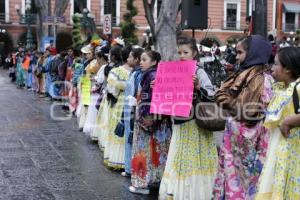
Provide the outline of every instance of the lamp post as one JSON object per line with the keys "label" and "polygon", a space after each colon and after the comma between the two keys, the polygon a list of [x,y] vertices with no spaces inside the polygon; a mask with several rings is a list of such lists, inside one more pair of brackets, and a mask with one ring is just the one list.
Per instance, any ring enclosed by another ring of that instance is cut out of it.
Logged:
{"label": "lamp post", "polygon": [[263,35],[261,36],[267,37],[267,0],[253,0],[252,2],[254,3],[252,11],[253,23],[253,33],[256,34]]}
{"label": "lamp post", "polygon": [[23,18],[27,26],[26,43],[26,48],[28,49],[32,49],[33,45],[33,38],[31,30],[31,24],[35,18],[35,15],[33,14],[31,14],[31,0],[25,0],[25,14],[22,16],[20,12],[20,7],[19,5],[15,5],[15,10],[16,8],[17,12],[21,18],[21,21],[23,21],[22,18]]}
{"label": "lamp post", "polygon": [[81,26],[85,32],[87,36],[90,36],[95,32],[96,28],[94,20],[94,16],[91,14],[87,8],[84,8],[82,14],[81,22]]}
{"label": "lamp post", "polygon": [[151,47],[150,44],[150,40],[152,35],[151,32],[150,27],[147,27],[144,34],[146,37],[146,47],[145,48],[149,49]]}
{"label": "lamp post", "polygon": [[30,28],[32,18],[32,14],[30,13],[31,5],[31,0],[26,0],[25,5],[26,3],[25,9],[26,7],[25,16],[25,20],[27,24],[27,31],[26,44],[26,48],[28,49],[32,49],[33,45],[33,39],[31,31],[31,26]]}

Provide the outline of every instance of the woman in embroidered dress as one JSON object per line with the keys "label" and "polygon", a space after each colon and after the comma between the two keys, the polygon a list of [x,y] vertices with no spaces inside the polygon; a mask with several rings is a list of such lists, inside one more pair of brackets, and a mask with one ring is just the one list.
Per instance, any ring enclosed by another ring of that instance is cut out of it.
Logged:
{"label": "woman in embroidered dress", "polygon": [[22,64],[24,57],[24,52],[23,48],[20,47],[16,57],[16,68],[17,76],[16,81],[17,87],[22,88],[25,86],[24,74],[24,70],[23,69]]}
{"label": "woman in embroidered dress", "polygon": [[118,123],[121,119],[123,110],[124,102],[124,92],[127,80],[132,69],[127,63],[127,59],[131,50],[131,46],[122,48],[122,60],[124,64],[117,68],[112,69],[108,75],[107,84],[107,98],[109,102],[110,108],[109,107],[110,117],[108,123],[108,127],[107,138],[104,153],[104,161],[106,165],[115,169],[124,169],[125,143],[125,136],[120,137],[115,134],[115,130]]}
{"label": "woman in embroidered dress", "polygon": [[223,108],[228,110],[231,116],[227,120],[223,139],[223,143],[220,149],[218,174],[215,181],[214,192],[214,199],[222,200],[225,199],[253,199],[255,195],[257,184],[265,159],[269,136],[269,132],[263,125],[264,112],[272,96],[272,77],[267,72],[271,69],[266,65],[271,54],[271,44],[261,36],[257,35],[252,35],[242,40],[237,43],[237,61],[240,65],[239,71],[236,72],[225,81],[216,95],[216,102]]}
{"label": "woman in embroidered dress", "polygon": [[298,107],[299,109],[299,100],[300,88],[298,84],[300,83],[300,49],[293,47],[286,47],[279,51],[275,58],[275,63],[272,69],[272,75],[277,82],[274,86],[275,94],[268,107],[264,126],[270,129],[270,138],[266,161],[259,182],[258,193],[255,200],[293,200],[300,199],[300,142],[300,117]]}
{"label": "woman in embroidered dress", "polygon": [[97,135],[99,148],[100,148],[103,152],[105,148],[108,131],[109,119],[111,118],[110,114],[111,114],[110,110],[110,106],[109,102],[107,98],[107,78],[111,70],[111,69],[116,68],[119,66],[122,61],[121,52],[122,49],[118,46],[113,46],[115,47],[112,47],[109,53],[109,60],[110,58],[109,64],[105,66],[104,71],[104,81],[102,84],[103,90],[103,94],[104,92],[101,102],[100,107],[98,111],[96,122],[96,126],[94,130],[93,131],[93,135]]}
{"label": "woman in embroidered dress", "polygon": [[160,60],[160,54],[154,51],[146,50],[141,56],[141,60],[140,64],[143,72],[143,76],[138,91],[138,98],[137,113],[133,135],[132,154],[132,158],[131,185],[129,189],[132,193],[149,194],[149,186],[158,184],[160,182],[165,166],[171,135],[171,126],[169,117],[164,116],[160,116],[157,118],[152,114],[150,114],[150,106],[152,94],[152,90],[151,83],[155,78],[157,65]]}
{"label": "woman in embroidered dress", "polygon": [[[217,151],[212,132],[199,128],[196,124],[193,118],[189,120],[174,120],[172,128],[172,138],[168,155],[167,163],[161,183],[159,194],[159,199],[164,200],[170,199],[179,200],[206,200],[211,199],[213,184],[217,168]],[[178,39],[178,51],[180,60],[190,60],[197,59],[198,51],[195,40],[191,38],[187,38],[183,37]],[[194,77],[195,89],[205,91],[209,97],[214,95],[213,86],[206,73],[202,68],[198,68],[195,76]]]}
{"label": "woman in embroidered dress", "polygon": [[91,100],[91,93],[90,95],[91,89],[91,76],[95,74],[99,70],[100,66],[97,64],[97,60],[95,59],[94,58],[94,52],[93,47],[89,44],[81,49],[82,53],[86,54],[86,60],[84,63],[84,73],[79,82],[80,82],[80,101],[82,105],[80,114],[79,115],[79,127],[82,132],[86,121],[87,114],[89,105]]}
{"label": "woman in embroidered dress", "polygon": [[[96,59],[97,64],[94,65],[98,67],[97,68],[93,70],[93,71],[90,78],[91,80],[91,94],[90,105],[89,105],[87,114],[86,121],[84,125],[83,132],[90,136],[92,131],[94,127],[96,122],[97,112],[98,111],[95,106],[99,97],[99,94],[95,92],[96,88],[96,77],[98,76],[98,72],[102,73],[101,67],[103,67],[107,64],[107,60],[102,56],[104,55],[101,51],[101,47],[99,46],[98,45],[95,49],[95,53]],[[91,67],[89,70],[91,71]]]}
{"label": "woman in embroidered dress", "polygon": [[94,81],[95,81],[95,96],[97,97],[94,105],[93,104],[93,109],[95,109],[95,120],[93,125],[92,123],[92,126],[90,134],[91,140],[96,141],[98,141],[98,136],[96,132],[97,122],[98,112],[101,101],[99,104],[99,97],[103,95],[103,90],[101,90],[105,87],[103,83],[104,83],[105,79],[104,70],[106,66],[108,63],[108,57],[106,54],[109,50],[107,46],[101,46],[99,52],[96,53],[97,60],[99,64],[102,63],[102,65],[98,71]]}
{"label": "woman in embroidered dress", "polygon": [[127,60],[128,63],[133,69],[126,84],[124,101],[124,112],[125,144],[125,171],[120,174],[123,176],[130,176],[131,174],[131,168],[132,148],[132,142],[134,123],[135,118],[134,117],[135,110],[136,104],[136,98],[138,86],[140,83],[143,73],[139,65],[140,61],[141,54],[145,51],[141,48],[134,48],[130,53],[130,54]]}

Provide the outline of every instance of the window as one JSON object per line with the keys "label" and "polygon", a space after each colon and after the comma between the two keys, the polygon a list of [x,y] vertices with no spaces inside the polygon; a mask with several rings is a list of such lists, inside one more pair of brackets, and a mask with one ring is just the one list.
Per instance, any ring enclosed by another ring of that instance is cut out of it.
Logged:
{"label": "window", "polygon": [[227,8],[226,13],[227,11],[226,23],[226,27],[229,29],[233,29],[231,28],[235,29],[236,28],[237,18],[237,4],[235,4],[229,3],[231,4],[227,4]]}
{"label": "window", "polygon": [[83,9],[86,8],[90,11],[90,6],[91,0],[71,0],[70,3],[71,3],[70,10],[70,24],[73,24],[72,18],[73,14],[78,13],[82,13]]}
{"label": "window", "polygon": [[88,7],[87,4],[87,0],[74,0],[74,12],[72,13],[82,13],[83,9]]}
{"label": "window", "polygon": [[295,31],[295,13],[291,13],[287,12],[286,14],[285,12],[285,23],[286,21],[285,26],[285,31]]}
{"label": "window", "polygon": [[3,22],[5,21],[5,2],[7,1],[2,1],[4,0],[0,1],[0,21]]}
{"label": "window", "polygon": [[117,24],[116,14],[117,10],[116,12],[116,7],[117,3],[116,0],[105,0],[104,3],[104,14],[111,14],[112,18],[112,24],[115,25]]}
{"label": "window", "polygon": [[223,22],[224,29],[235,30],[240,30],[241,5],[241,1],[239,0],[225,0],[224,3],[224,24]]}

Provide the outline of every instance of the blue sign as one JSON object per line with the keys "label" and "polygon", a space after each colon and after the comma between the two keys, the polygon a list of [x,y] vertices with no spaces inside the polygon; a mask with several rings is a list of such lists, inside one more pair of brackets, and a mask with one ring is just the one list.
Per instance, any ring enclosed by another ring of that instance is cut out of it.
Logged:
{"label": "blue sign", "polygon": [[42,42],[40,48],[41,51],[44,52],[45,52],[46,48],[49,46],[50,46],[51,43],[55,44],[55,40],[54,37],[43,37]]}
{"label": "blue sign", "polygon": [[63,16],[44,16],[44,22],[47,23],[54,23],[54,20],[56,20],[56,23],[64,23],[65,21],[65,17]]}

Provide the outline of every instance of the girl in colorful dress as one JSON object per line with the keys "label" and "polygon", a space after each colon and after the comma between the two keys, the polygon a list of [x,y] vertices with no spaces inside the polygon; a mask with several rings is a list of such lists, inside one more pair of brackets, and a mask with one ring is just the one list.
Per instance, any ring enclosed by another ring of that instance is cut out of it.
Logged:
{"label": "girl in colorful dress", "polygon": [[79,128],[82,132],[85,124],[87,115],[88,109],[90,102],[90,97],[91,85],[90,76],[95,73],[97,73],[98,70],[100,66],[97,65],[97,62],[95,58],[94,60],[94,52],[93,48],[90,44],[85,46],[80,50],[85,54],[86,59],[83,65],[84,66],[84,70],[83,74],[79,80],[79,93],[80,101],[79,99],[78,120]]}
{"label": "girl in colorful dress", "polygon": [[74,72],[72,76],[72,81],[71,79],[72,87],[70,90],[69,95],[70,103],[69,108],[70,106],[70,111],[74,113],[77,112],[78,107],[78,87],[79,79],[82,75],[84,70],[83,62],[82,64],[81,59],[79,56],[74,58],[74,62],[72,67]]}
{"label": "girl in colorful dress", "polygon": [[109,74],[107,80],[107,98],[109,102],[109,109],[110,117],[108,123],[108,130],[106,138],[107,138],[104,153],[104,158],[105,164],[110,167],[117,169],[124,169],[125,143],[125,137],[120,135],[120,136],[116,135],[115,132],[116,127],[119,121],[121,121],[123,111],[124,101],[124,92],[127,80],[132,69],[127,63],[127,59],[131,50],[130,46],[122,48],[122,60],[124,64],[122,66],[112,69]]}
{"label": "girl in colorful dress", "polygon": [[[206,200],[211,199],[214,180],[217,169],[217,151],[212,132],[200,128],[195,124],[195,119],[191,118],[190,120],[175,120],[172,127],[172,137],[165,170],[160,186],[159,199],[164,200],[170,199],[179,200]],[[196,41],[192,38],[183,38],[178,39],[178,51],[180,60],[196,60],[198,55],[198,50],[196,45]],[[201,68],[198,68],[195,77],[194,75],[195,90],[204,91],[209,96],[213,96],[214,94],[213,86],[205,71]]]}
{"label": "girl in colorful dress", "polygon": [[131,173],[131,181],[132,185],[128,188],[132,193],[149,194],[149,186],[155,185],[160,182],[165,166],[171,135],[171,126],[169,117],[163,116],[156,117],[152,114],[150,114],[150,107],[152,92],[151,82],[155,79],[158,61],[160,61],[160,54],[154,51],[147,50],[141,56],[141,60],[140,65],[143,72],[143,76],[139,86],[137,99],[138,103],[137,108],[137,113],[133,135]]}
{"label": "girl in colorful dress", "polygon": [[141,54],[143,53],[143,49],[141,48],[134,48],[130,53],[128,58],[127,61],[128,65],[133,69],[126,84],[125,92],[124,109],[124,117],[125,139],[125,171],[120,174],[123,176],[130,176],[131,174],[132,143],[133,132],[134,124],[134,120],[135,120],[134,116],[136,104],[136,98],[138,86],[140,83],[142,76],[143,73],[139,65],[140,61]]}
{"label": "girl in colorful dress", "polygon": [[96,98],[94,99],[96,100],[95,103],[91,109],[95,109],[96,113],[95,114],[95,118],[94,125],[93,123],[91,129],[90,134],[91,140],[96,141],[98,141],[98,137],[95,131],[94,130],[96,129],[97,125],[97,117],[99,106],[99,98],[102,94],[100,93],[104,91],[101,90],[105,79],[104,70],[106,65],[108,64],[108,58],[106,54],[110,50],[105,47],[99,46],[97,46],[95,51],[97,51],[96,56],[98,64],[101,65],[101,66],[96,75],[94,81],[94,94]]}
{"label": "girl in colorful dress", "polygon": [[239,65],[239,70],[229,77],[223,84],[216,95],[217,104],[228,111],[231,116],[227,118],[223,141],[220,150],[218,172],[214,188],[214,199],[220,200],[227,199],[253,199],[255,196],[257,184],[265,159],[269,136],[268,130],[263,126],[263,122],[265,110],[272,97],[272,77],[268,73],[270,69],[267,65],[271,52],[271,44],[261,36],[257,35],[253,35],[239,41],[236,46],[237,54],[236,58]]}
{"label": "girl in colorful dress", "polygon": [[104,71],[104,80],[102,84],[103,91],[103,97],[98,98],[102,98],[100,106],[98,112],[96,122],[96,126],[93,131],[93,135],[97,135],[99,148],[103,151],[104,151],[107,140],[107,136],[109,129],[108,125],[109,125],[110,114],[111,114],[109,110],[110,106],[109,102],[107,98],[107,79],[111,69],[116,68],[119,66],[122,61],[121,52],[122,49],[118,46],[115,46],[110,49],[109,54],[109,64],[105,66]]}
{"label": "girl in colorful dress", "polygon": [[300,88],[298,84],[300,83],[300,49],[293,47],[287,47],[280,50],[275,57],[275,62],[272,71],[272,75],[277,82],[274,85],[274,90],[275,94],[268,107],[264,126],[270,129],[270,139],[268,148],[266,161],[259,181],[258,193],[255,199],[258,200],[293,200],[300,199],[300,147],[299,143],[300,139],[300,128],[299,101]]}
{"label": "girl in colorful dress", "polygon": [[23,47],[22,49],[20,46],[19,51],[16,56],[16,70],[17,74],[16,83],[18,88],[23,88],[25,85],[24,75],[24,71],[22,65],[22,63],[24,59],[24,52]]}
{"label": "girl in colorful dress", "polygon": [[98,111],[95,106],[96,105],[99,94],[97,94],[95,90],[96,84],[96,78],[98,74],[99,71],[104,71],[99,69],[104,66],[102,65],[107,64],[107,62],[102,55],[100,46],[97,46],[95,49],[95,53],[96,59],[93,60],[97,63],[93,65],[94,69],[90,68],[91,73],[90,77],[91,83],[91,89],[90,94],[91,92],[90,98],[90,102],[87,113],[86,121],[83,128],[83,132],[90,136],[90,134],[92,131],[94,126],[95,126],[97,114]]}

